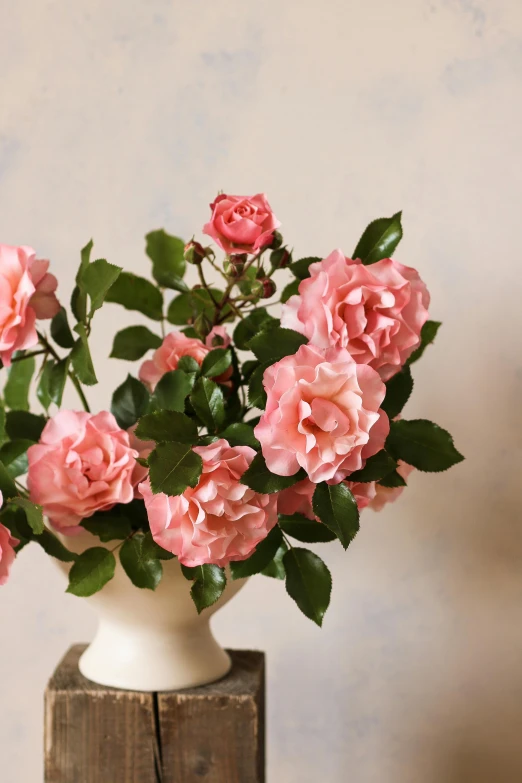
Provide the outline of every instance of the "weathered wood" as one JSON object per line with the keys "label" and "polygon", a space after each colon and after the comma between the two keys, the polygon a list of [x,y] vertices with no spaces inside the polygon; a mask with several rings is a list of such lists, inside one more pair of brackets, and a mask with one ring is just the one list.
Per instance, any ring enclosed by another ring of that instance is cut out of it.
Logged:
{"label": "weathered wood", "polygon": [[78,670],[78,660],[86,646],[77,645],[71,648],[59,665],[48,685],[45,695],[45,783],[228,783],[265,783],[264,654],[256,652],[229,651],[233,662],[232,671],[225,679],[207,686],[157,694],[133,692],[99,686],[83,677]]}

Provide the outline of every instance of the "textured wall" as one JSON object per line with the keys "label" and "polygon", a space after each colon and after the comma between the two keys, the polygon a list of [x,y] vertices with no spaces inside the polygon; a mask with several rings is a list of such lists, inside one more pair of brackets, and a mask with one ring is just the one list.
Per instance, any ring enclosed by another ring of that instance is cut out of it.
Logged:
{"label": "textured wall", "polygon": [[[62,291],[69,292],[80,246],[93,234],[99,254],[137,271],[146,269],[142,236],[159,225],[187,236],[207,218],[207,204],[219,188],[237,192],[266,191],[297,254],[320,254],[341,245],[348,254],[369,219],[403,208],[406,235],[397,258],[420,269],[433,294],[432,316],[445,322],[436,344],[415,369],[416,390],[407,415],[431,417],[450,430],[468,461],[446,475],[415,475],[401,503],[380,515],[366,514],[361,532],[347,554],[331,544],[325,555],[334,573],[333,602],[322,633],[299,614],[278,583],[256,578],[215,623],[221,640],[231,645],[266,648],[269,656],[269,783],[492,783],[518,783],[522,778],[522,531],[520,507],[522,362],[520,249],[522,22],[521,0],[311,0],[244,2],[81,0],[0,0],[0,235],[2,242],[33,244],[60,274]],[[69,643],[91,637],[95,619],[79,599],[66,595],[54,565],[31,548],[21,555],[11,581],[0,593],[0,783],[37,783],[41,778],[41,694],[52,667]],[[95,337],[100,357],[108,354],[107,330],[127,319],[109,306],[98,320]],[[104,407],[124,367],[104,360],[109,381],[91,392],[92,402]]]}

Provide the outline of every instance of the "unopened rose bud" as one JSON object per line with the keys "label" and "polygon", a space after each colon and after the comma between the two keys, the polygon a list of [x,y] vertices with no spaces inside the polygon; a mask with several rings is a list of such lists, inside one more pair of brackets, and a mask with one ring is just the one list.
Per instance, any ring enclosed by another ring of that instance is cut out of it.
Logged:
{"label": "unopened rose bud", "polygon": [[273,280],[269,278],[265,278],[262,282],[263,290],[261,298],[267,299],[274,295],[277,289],[275,284]]}
{"label": "unopened rose bud", "polygon": [[206,256],[206,249],[198,242],[192,240],[186,244],[184,250],[184,256],[185,260],[189,263],[196,264],[201,264]]}
{"label": "unopened rose bud", "polygon": [[283,241],[283,238],[280,232],[276,230],[274,232],[272,240],[269,245],[269,248],[274,250],[278,248],[282,245]]}
{"label": "unopened rose bud", "polygon": [[290,251],[285,247],[284,248],[280,248],[273,251],[270,256],[270,261],[274,269],[284,268],[288,266],[292,261],[292,255]]}

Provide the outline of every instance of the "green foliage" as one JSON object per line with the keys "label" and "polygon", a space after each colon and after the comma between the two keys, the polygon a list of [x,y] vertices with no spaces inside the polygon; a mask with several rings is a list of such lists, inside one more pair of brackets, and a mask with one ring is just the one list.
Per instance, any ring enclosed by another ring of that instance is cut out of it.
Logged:
{"label": "green foliage", "polygon": [[26,516],[27,522],[35,535],[38,535],[44,532],[43,512],[41,506],[33,503],[26,498],[20,497],[13,497],[10,502],[23,510]]}
{"label": "green foliage", "polygon": [[37,395],[38,399],[46,411],[48,412],[51,403],[51,399],[49,389],[49,383],[52,370],[54,363],[54,359],[49,359],[43,363],[37,388]]}
{"label": "green foliage", "polygon": [[286,588],[288,593],[294,600],[305,615],[319,626],[322,626],[324,616],[330,602],[332,582],[330,572],[322,560],[315,553],[303,548],[292,548],[283,556],[283,563],[286,574]]}
{"label": "green foliage", "polygon": [[299,294],[299,288],[300,280],[296,279],[286,285],[282,292],[281,297],[281,303],[285,303],[293,296]]}
{"label": "green foliage", "polygon": [[201,366],[201,374],[208,378],[214,378],[221,375],[227,370],[229,369],[232,363],[232,355],[230,350],[218,347],[210,351],[205,357]]}
{"label": "green foliage", "polygon": [[74,562],[78,557],[78,555],[68,550],[55,535],[46,529],[39,535],[35,536],[33,540],[41,546],[47,554],[63,562]]}
{"label": "green foliage", "polygon": [[103,588],[114,576],[116,564],[114,554],[103,547],[93,547],[85,551],[77,557],[69,573],[69,585],[66,591],[80,597],[89,597]]}
{"label": "green foliage", "polygon": [[90,257],[93,246],[92,238],[81,251],[81,259],[76,278],[76,286],[73,291],[71,298],[71,308],[75,317],[78,322],[85,322],[87,318],[87,294],[82,285],[82,278],[83,274],[90,262]]}
{"label": "green foliage", "polygon": [[86,266],[81,275],[79,283],[80,290],[85,293],[90,297],[91,303],[89,314],[89,318],[101,307],[106,297],[109,290],[116,282],[122,271],[122,268],[109,263],[104,259],[97,259]]}
{"label": "green foliage", "polygon": [[413,390],[413,380],[410,368],[406,365],[402,370],[395,374],[386,384],[386,396],[381,406],[391,420],[401,413]]}
{"label": "green foliage", "polygon": [[100,538],[103,543],[107,543],[114,540],[124,540],[132,533],[132,527],[130,519],[125,516],[124,513],[116,515],[117,514],[106,513],[102,511],[88,518],[82,520],[81,525],[90,533]]}
{"label": "green foliage", "polygon": [[384,259],[392,256],[403,235],[401,221],[402,212],[398,212],[390,218],[380,218],[370,223],[365,230],[354,251],[353,258],[361,260],[363,264],[370,265]]}
{"label": "green foliage", "polygon": [[283,515],[279,515],[279,527],[289,536],[305,543],[309,543],[330,542],[336,539],[337,535],[330,530],[327,526],[314,519],[309,519],[301,514],[294,514],[289,516]]}
{"label": "green foliage", "polygon": [[122,272],[107,293],[106,301],[118,304],[131,311],[138,311],[154,320],[161,321],[163,316],[163,296],[160,290],[147,279],[128,272]]}
{"label": "green foliage", "polygon": [[45,417],[24,411],[9,411],[6,416],[6,432],[10,440],[21,439],[30,440],[34,442],[39,441],[43,429],[47,421]]}
{"label": "green foliage", "polygon": [[146,236],[146,253],[152,262],[152,275],[160,286],[177,290],[186,290],[187,288],[182,279],[185,271],[184,248],[185,244],[180,238],[171,235],[162,229],[149,232]]}
{"label": "green foliage", "polygon": [[186,373],[178,369],[167,373],[162,377],[156,386],[151,399],[151,406],[153,410],[161,410],[163,409],[181,412],[185,411],[185,403],[186,399],[192,390],[195,382],[195,375],[191,373]]}
{"label": "green foliage", "polygon": [[249,341],[249,347],[261,362],[268,362],[272,364],[289,355],[295,354],[300,347],[308,342],[307,338],[303,335],[293,330],[280,327],[275,327],[261,332]]}
{"label": "green foliage", "polygon": [[381,479],[380,478],[379,484],[384,487],[391,488],[403,487],[406,486],[406,482],[402,476],[395,470]]}
{"label": "green foliage", "polygon": [[139,325],[126,328],[118,332],[115,336],[110,357],[131,361],[139,360],[148,350],[158,348],[162,343],[161,338],[144,326]]}
{"label": "green foliage", "polygon": [[306,257],[298,260],[290,264],[289,268],[293,275],[300,281],[310,277],[309,267],[313,263],[320,262],[322,259],[319,257]]}
{"label": "green foliage", "polygon": [[6,442],[0,449],[0,460],[5,467],[10,476],[14,478],[27,473],[28,462],[27,455],[27,450],[35,442],[25,439],[19,439]]}
{"label": "green foliage", "polygon": [[253,554],[249,556],[246,560],[230,563],[231,576],[233,580],[244,578],[260,573],[272,562],[277,552],[283,541],[282,534],[280,529],[277,525],[269,533],[257,546]]}
{"label": "green foliage", "polygon": [[257,335],[260,331],[270,329],[268,328],[279,326],[279,320],[272,317],[263,306],[251,311],[246,317],[238,322],[233,334],[233,338],[236,348],[243,350],[249,350],[248,344],[251,339]]}
{"label": "green foliage", "polygon": [[305,478],[306,474],[304,470],[300,469],[297,473],[292,476],[281,476],[271,473],[268,468],[262,453],[258,453],[254,458],[246,472],[241,477],[240,482],[248,486],[255,491],[264,494],[271,494],[291,486]]}
{"label": "green foliage", "polygon": [[163,573],[163,567],[157,556],[156,549],[150,533],[137,533],[131,538],[126,540],[121,547],[119,555],[122,566],[132,583],[138,588],[155,590],[160,583]]}
{"label": "green foliage", "polygon": [[95,372],[90,351],[88,340],[87,331],[84,323],[80,322],[73,329],[80,335],[76,341],[70,355],[71,363],[76,374],[81,382],[86,385],[95,385],[98,381]]}
{"label": "green foliage", "polygon": [[338,537],[345,551],[359,530],[359,513],[356,501],[348,486],[343,482],[336,485],[328,485],[325,481],[316,485],[312,503],[314,514]]}
{"label": "green foliage", "polygon": [[69,357],[65,358],[53,363],[48,379],[48,392],[50,400],[58,406],[61,405],[69,368]]}
{"label": "green foliage", "polygon": [[141,418],[135,431],[136,436],[143,440],[152,440],[158,442],[176,441],[180,443],[195,444],[198,438],[197,426],[194,420],[182,413],[169,410],[163,410],[146,415]]}
{"label": "green foliage", "polygon": [[[13,362],[8,372],[8,378],[4,388],[4,398],[6,406],[12,409],[25,411],[29,411],[29,390],[31,382],[36,366],[34,357],[29,357]],[[22,356],[23,352],[16,355],[18,357]]]}
{"label": "green foliage", "polygon": [[127,429],[136,423],[137,420],[146,412],[149,402],[149,393],[145,386],[138,380],[129,374],[124,382],[115,391],[112,398],[111,407],[111,411],[122,429]]}
{"label": "green foliage", "polygon": [[428,472],[438,472],[443,471],[462,461],[464,457],[455,448],[452,437],[448,432],[432,422],[422,419],[415,420],[403,420],[392,422],[390,432],[386,444],[387,449],[398,459],[402,460],[420,470]]}
{"label": "green foliage", "polygon": [[441,325],[441,322],[431,321],[426,321],[421,330],[421,341],[420,346],[409,356],[408,363],[410,365],[420,359],[424,352],[427,346],[433,343]]}
{"label": "green foliage", "polygon": [[[203,315],[210,320],[212,320],[215,308],[213,299],[219,302],[223,297],[223,291],[212,287],[208,290],[202,288],[198,288],[194,290],[185,292],[174,298],[168,307],[167,318],[170,323],[177,325],[184,325],[189,323],[193,323],[198,316]],[[223,313],[230,315],[231,311],[228,306],[224,308]]]}
{"label": "green foliage", "polygon": [[160,443],[151,453],[148,459],[150,471],[151,490],[155,493],[161,492],[173,496],[182,494],[189,486],[193,488],[197,485],[202,471],[202,458],[194,452],[189,444],[173,442]]}
{"label": "green foliage", "polygon": [[177,369],[189,374],[199,375],[201,369],[199,364],[193,357],[188,355],[184,355],[178,360]]}
{"label": "green foliage", "polygon": [[256,449],[260,449],[260,445],[254,434],[253,429],[250,425],[242,422],[234,422],[220,433],[220,437],[224,438],[233,446],[249,446]]}
{"label": "green foliage", "polygon": [[263,383],[264,372],[271,364],[271,362],[263,362],[257,366],[250,376],[248,384],[248,396],[249,404],[253,407],[264,409],[267,401],[267,395]]}
{"label": "green foliage", "polygon": [[286,574],[283,562],[284,556],[288,550],[287,544],[283,541],[279,547],[272,561],[261,571],[262,575],[281,580],[285,580]]}
{"label": "green foliage", "polygon": [[220,387],[210,379],[201,377],[197,380],[190,398],[191,405],[198,416],[208,429],[210,433],[218,432],[222,428],[225,418],[225,413],[223,393]]}
{"label": "green foliage", "polygon": [[4,498],[4,500],[16,497],[19,493],[17,488],[13,480],[4,464],[0,462],[0,490]]}
{"label": "green foliage", "polygon": [[64,307],[62,307],[57,314],[51,321],[51,335],[53,340],[62,348],[69,349],[73,347],[75,340],[68,323],[67,313]]}
{"label": "green foliage", "polygon": [[226,586],[227,581],[224,569],[215,565],[206,564],[190,570],[194,581],[191,590],[191,595],[199,615],[205,609],[211,606],[219,600]]}
{"label": "green foliage", "polygon": [[379,480],[397,468],[397,461],[384,449],[366,460],[364,468],[354,472],[348,476],[349,481],[366,483]]}

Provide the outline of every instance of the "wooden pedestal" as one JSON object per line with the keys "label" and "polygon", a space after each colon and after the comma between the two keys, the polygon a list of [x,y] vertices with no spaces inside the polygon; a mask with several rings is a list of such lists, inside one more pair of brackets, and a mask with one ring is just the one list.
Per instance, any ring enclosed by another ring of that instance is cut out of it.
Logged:
{"label": "wooden pedestal", "polygon": [[78,670],[78,660],[85,647],[78,645],[71,648],[59,665],[49,683],[45,695],[45,783],[203,783],[265,783],[265,712],[264,653],[248,651],[229,651],[233,664],[230,674],[219,682],[210,685],[173,692],[153,693],[127,691],[99,686],[83,677]]}

